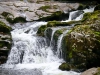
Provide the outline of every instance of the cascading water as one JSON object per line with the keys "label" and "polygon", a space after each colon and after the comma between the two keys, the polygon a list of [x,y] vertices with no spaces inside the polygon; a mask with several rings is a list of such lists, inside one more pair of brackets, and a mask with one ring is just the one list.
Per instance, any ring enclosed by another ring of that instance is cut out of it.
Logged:
{"label": "cascading water", "polygon": [[[14,44],[13,45],[10,53],[8,59],[7,63],[2,65],[1,67],[0,65],[0,75],[80,75],[80,73],[78,73],[71,71],[62,71],[58,69],[59,65],[63,62],[64,62],[63,60],[59,58],[59,54],[63,53],[61,51],[61,42],[63,37],[67,32],[68,30],[63,33],[63,34],[59,36],[58,41],[58,46],[56,54],[54,54],[51,47],[52,47],[51,43],[53,38],[53,36],[55,32],[58,29],[54,29],[53,33],[52,31],[52,36],[50,44],[50,46],[47,45],[46,40],[44,37],[37,36],[36,33],[38,29],[41,25],[44,25],[48,23],[45,22],[37,22],[35,23],[30,25],[29,23],[29,25],[25,27],[25,26],[21,28],[16,28],[11,32]],[[76,18],[80,16],[81,15],[83,14],[78,15],[77,17],[73,17],[73,20],[78,19]],[[69,17],[71,18],[69,21],[72,20],[72,14],[71,13]],[[86,11],[88,10],[83,10]]]}
{"label": "cascading water", "polygon": [[57,46],[58,44],[57,48],[57,52],[56,53],[59,58],[62,58],[62,53],[63,55],[62,49],[62,45],[61,47],[62,43],[62,40],[63,38],[67,33],[70,29],[74,27],[74,24],[70,26],[65,27],[68,28],[58,37]]}
{"label": "cascading water", "polygon": [[89,12],[93,12],[95,7],[89,7],[91,8],[87,8],[83,10],[79,10],[70,12],[68,20],[63,21],[61,22],[66,22],[74,20],[72,21],[78,21],[82,19],[84,14],[85,13]]}
{"label": "cascading water", "polygon": [[[48,47],[46,43],[46,39],[42,37],[37,36],[36,33],[38,29],[41,25],[45,25],[47,23],[45,22],[38,22],[34,23],[35,24],[28,26],[30,27],[19,28],[21,29],[17,28],[14,28],[16,29],[11,32],[14,43],[14,44],[10,53],[8,59],[7,63],[2,66],[2,68],[9,68],[6,71],[6,72],[10,74],[5,74],[5,71],[3,71],[2,71],[1,75],[23,75],[27,72],[26,69],[31,70],[29,71],[30,73],[26,75],[60,75],[58,74],[65,75],[79,75],[78,73],[70,71],[62,71],[58,69],[59,65],[63,62],[63,60],[58,58],[57,55],[54,55],[51,47],[50,46]],[[31,73],[31,71],[32,69],[34,73]],[[23,72],[22,73],[20,72],[19,71],[19,70]],[[20,73],[22,74],[19,74]]]}

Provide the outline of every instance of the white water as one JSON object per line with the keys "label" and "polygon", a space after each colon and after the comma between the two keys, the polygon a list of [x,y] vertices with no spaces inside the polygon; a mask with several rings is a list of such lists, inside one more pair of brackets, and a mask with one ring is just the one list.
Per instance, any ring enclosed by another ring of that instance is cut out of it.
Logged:
{"label": "white water", "polygon": [[[79,11],[80,10],[70,12],[68,20],[62,21],[63,22],[68,22],[73,20],[74,21],[78,21],[82,19],[84,14],[89,12],[93,12],[95,7],[89,7],[91,8],[87,8],[83,10]],[[82,13],[82,11],[83,11],[83,12]],[[77,14],[77,15],[76,16],[76,14]],[[74,17],[74,18],[73,19],[73,17]]]}
{"label": "white water", "polygon": [[[57,55],[54,55],[52,50],[50,46],[49,48],[46,44],[45,38],[37,36],[36,33],[39,27],[42,25],[46,24],[46,22],[37,22],[32,25],[27,26],[29,27],[20,28],[22,29],[17,29],[17,28],[11,32],[14,43],[14,44],[9,55],[7,63],[3,65],[3,68],[8,68],[18,70],[23,69],[25,68],[31,70],[29,69],[34,69],[36,68],[42,71],[42,74],[40,75],[44,74],[42,75],[78,75],[80,74],[72,71],[62,71],[58,69],[59,65],[63,62],[65,62],[61,59],[59,59]],[[56,30],[55,30],[52,35],[53,35]]]}
{"label": "white water", "polygon": [[57,52],[56,53],[58,57],[62,58],[62,41],[63,37],[67,34],[70,29],[74,27],[74,24],[70,26],[67,26],[65,31],[58,37],[57,46]]}

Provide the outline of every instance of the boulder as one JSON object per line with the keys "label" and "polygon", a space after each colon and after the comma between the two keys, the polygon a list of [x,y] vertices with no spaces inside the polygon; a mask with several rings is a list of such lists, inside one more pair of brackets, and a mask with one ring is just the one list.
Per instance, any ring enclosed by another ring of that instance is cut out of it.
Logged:
{"label": "boulder", "polygon": [[74,65],[75,70],[76,69],[80,69],[78,70],[83,71],[87,69],[92,67],[96,67],[100,66],[99,62],[100,64],[100,18],[99,14],[100,16],[100,11],[95,11],[92,13],[86,13],[84,16],[82,22],[81,20],[81,24],[77,25],[71,30],[66,34],[67,35],[63,37],[62,52],[64,53],[63,56],[63,57],[66,61],[68,63],[72,65]]}

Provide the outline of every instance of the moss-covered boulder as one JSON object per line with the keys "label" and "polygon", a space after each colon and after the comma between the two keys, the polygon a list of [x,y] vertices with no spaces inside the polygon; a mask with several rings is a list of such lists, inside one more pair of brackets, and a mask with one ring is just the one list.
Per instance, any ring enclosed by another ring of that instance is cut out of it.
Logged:
{"label": "moss-covered boulder", "polygon": [[74,65],[76,69],[79,69],[80,71],[84,71],[84,70],[92,67],[96,67],[100,66],[99,62],[100,64],[100,11],[96,11],[92,13],[88,13],[84,15],[86,16],[84,16],[81,24],[79,25],[77,25],[64,36],[63,41],[62,48],[64,55],[63,53],[63,57],[66,61],[67,62],[70,64]]}
{"label": "moss-covered boulder", "polygon": [[67,70],[67,71],[71,70],[70,65],[66,63],[62,63],[59,67],[59,69],[63,70],[63,71]]}
{"label": "moss-covered boulder", "polygon": [[7,59],[8,54],[11,48],[12,43],[12,39],[10,31],[11,31],[11,28],[4,23],[0,21],[0,64],[5,63]]}
{"label": "moss-covered boulder", "polygon": [[7,12],[3,12],[1,15],[5,17],[6,20],[10,23],[15,23],[22,22],[26,22],[26,18],[19,16],[21,17],[18,17],[14,18],[14,17],[11,13]]}

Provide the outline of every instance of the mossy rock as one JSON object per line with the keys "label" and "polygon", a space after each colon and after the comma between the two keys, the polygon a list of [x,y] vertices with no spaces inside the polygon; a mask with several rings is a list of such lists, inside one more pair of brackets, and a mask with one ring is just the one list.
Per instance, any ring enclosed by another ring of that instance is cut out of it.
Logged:
{"label": "mossy rock", "polygon": [[42,36],[44,36],[44,31],[46,30],[47,26],[45,25],[43,25],[38,29],[37,34],[37,35]]}
{"label": "mossy rock", "polygon": [[44,25],[39,28],[37,32],[38,35],[43,36],[44,36],[44,32],[48,27],[52,27],[65,26],[69,26],[73,24],[80,24],[80,21],[72,21],[66,22],[54,21],[50,21],[46,24],[48,25]]}
{"label": "mossy rock", "polygon": [[38,20],[41,21],[55,21],[53,20],[59,21],[68,19],[69,15],[67,12],[66,14],[60,11],[58,11],[53,13],[52,14],[52,15],[45,17],[40,16],[42,17]]}
{"label": "mossy rock", "polygon": [[12,30],[11,27],[7,26],[6,24],[1,21],[0,22],[0,64],[2,64],[6,62],[7,58],[8,55],[12,45],[12,39],[10,31]]}
{"label": "mossy rock", "polygon": [[54,33],[54,37],[53,35],[55,41],[57,42],[58,38],[66,29],[67,28],[62,28],[58,30]]}
{"label": "mossy rock", "polygon": [[22,17],[18,17],[14,18],[14,17],[11,13],[7,12],[3,12],[1,15],[5,17],[6,20],[10,23],[15,23],[22,22],[26,22],[26,18]]}
{"label": "mossy rock", "polygon": [[72,65],[74,64],[66,63],[62,63],[59,67],[60,70],[65,71],[74,71],[79,72],[81,71],[77,69],[76,66]]}
{"label": "mossy rock", "polygon": [[99,19],[99,15],[100,11],[99,10],[91,13],[85,13],[81,22],[85,24],[91,24],[95,22],[95,20]]}
{"label": "mossy rock", "polygon": [[69,25],[65,22],[55,21],[49,21],[47,25],[49,27],[62,26],[66,26]]}
{"label": "mossy rock", "polygon": [[70,67],[70,65],[66,63],[62,63],[59,67],[59,69],[64,70],[62,71],[66,71],[67,69],[67,71],[71,70]]}
{"label": "mossy rock", "polygon": [[16,17],[13,21],[13,23],[16,23],[21,22],[22,23],[26,22],[26,19],[22,17]]}
{"label": "mossy rock", "polygon": [[[100,30],[99,32],[100,26],[100,19],[99,15],[100,15],[99,11],[94,11],[96,12],[90,13],[85,14],[85,20],[83,21],[82,22],[80,25],[76,25],[73,29],[69,31],[63,39],[62,49],[64,53],[63,58],[68,62],[73,65],[75,65],[76,68],[81,70],[82,71],[89,68],[94,67],[100,66],[99,62],[100,64]],[[94,26],[96,27],[93,27]],[[78,58],[79,57],[81,58]]]}
{"label": "mossy rock", "polygon": [[11,29],[12,28],[6,25],[6,24],[1,21],[0,22],[0,32],[9,33],[10,33]]}
{"label": "mossy rock", "polygon": [[80,21],[72,21],[66,22],[54,21],[49,21],[47,24],[48,27],[52,27],[61,26],[69,26],[73,24],[80,24]]}
{"label": "mossy rock", "polygon": [[46,12],[48,12],[47,8],[48,9],[51,9],[51,6],[47,5],[49,6],[43,6],[38,9],[38,10],[42,10]]}

